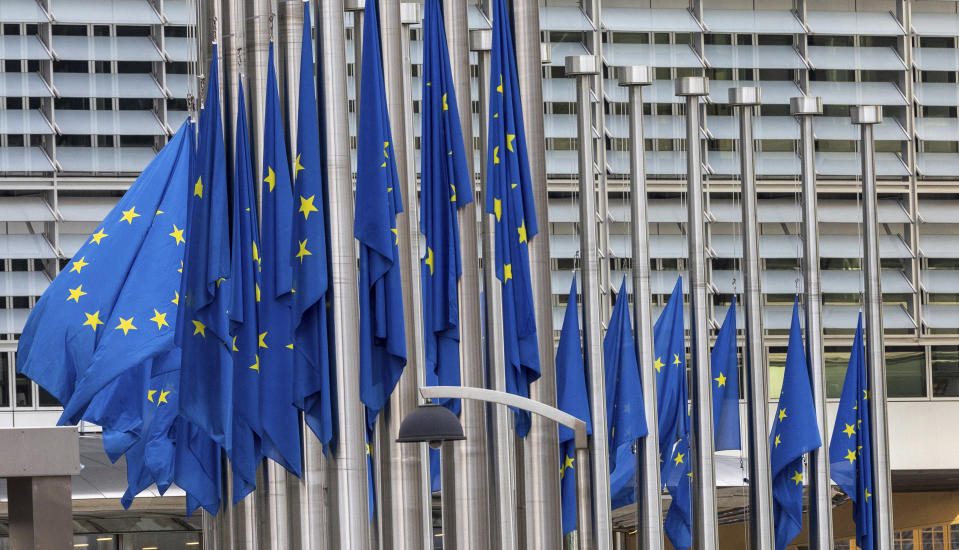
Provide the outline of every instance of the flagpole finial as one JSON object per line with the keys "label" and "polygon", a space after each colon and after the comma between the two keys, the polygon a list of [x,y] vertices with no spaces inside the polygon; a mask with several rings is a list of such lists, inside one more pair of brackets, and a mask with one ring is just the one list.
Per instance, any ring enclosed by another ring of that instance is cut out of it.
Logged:
{"label": "flagpole finial", "polygon": [[211,43],[216,44],[217,40],[218,26],[218,19],[215,15],[212,19],[212,33],[213,39]]}
{"label": "flagpole finial", "polygon": [[268,28],[269,32],[270,40],[273,41],[274,33],[274,25],[276,16],[276,12],[271,12],[268,19]]}

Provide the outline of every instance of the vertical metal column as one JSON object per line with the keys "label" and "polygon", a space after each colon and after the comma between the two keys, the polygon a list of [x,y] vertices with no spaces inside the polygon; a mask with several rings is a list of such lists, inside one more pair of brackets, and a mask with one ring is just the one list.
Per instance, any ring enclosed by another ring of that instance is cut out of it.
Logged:
{"label": "vertical metal column", "polygon": [[640,367],[640,375],[648,429],[647,436],[638,440],[638,451],[636,455],[636,473],[635,495],[637,506],[637,530],[640,547],[649,550],[662,550],[664,545],[659,462],[656,380],[654,366],[652,303],[647,217],[647,199],[642,88],[653,82],[653,69],[648,66],[630,66],[619,68],[619,85],[629,89],[630,181],[631,247],[635,337]]}
{"label": "vertical metal column", "polygon": [[803,196],[802,215],[803,219],[802,240],[803,245],[802,268],[804,275],[804,306],[806,337],[806,345],[813,399],[823,443],[821,447],[811,452],[808,470],[809,476],[809,536],[810,546],[818,550],[832,549],[832,505],[829,467],[828,434],[822,327],[820,264],[818,241],[818,224],[813,117],[822,114],[822,105],[820,97],[802,96],[790,99],[790,112],[799,119],[801,131],[801,167]]}
{"label": "vertical metal column", "polygon": [[740,134],[743,271],[743,298],[745,345],[744,350],[747,408],[748,475],[750,487],[749,499],[751,548],[758,550],[771,549],[774,544],[771,481],[767,420],[767,385],[763,341],[761,276],[758,240],[757,201],[753,126],[754,108],[761,103],[760,87],[735,87],[729,89],[729,104],[739,110]]}
{"label": "vertical metal column", "polygon": [[[467,440],[453,443],[443,466],[443,490],[444,548],[484,548],[489,546],[488,454],[485,405],[471,400],[462,400],[460,418]],[[478,234],[478,211],[484,209],[479,200],[458,210],[457,217],[460,233],[462,274],[458,282],[459,309],[461,386],[485,387],[483,358],[480,296]],[[471,36],[468,29],[467,2],[449,1],[443,4],[444,18],[454,86],[457,91],[457,103],[470,177],[475,184],[473,128],[470,63]],[[484,81],[481,68],[479,79],[481,113],[489,103],[484,98],[488,93],[488,77]],[[487,71],[491,35],[486,32],[487,44],[473,44],[480,58],[487,58]],[[479,122],[482,127],[487,123],[481,114]],[[486,142],[480,139],[481,156]],[[480,170],[485,172],[485,165],[481,164]]]}
{"label": "vertical metal column", "polygon": [[566,75],[576,77],[577,99],[577,135],[579,174],[579,213],[580,255],[583,313],[583,326],[584,353],[589,371],[588,377],[593,431],[592,439],[593,501],[595,518],[596,548],[600,550],[610,550],[612,546],[612,533],[608,435],[606,408],[605,374],[601,342],[600,293],[598,275],[599,264],[597,247],[596,190],[593,156],[591,117],[591,96],[590,79],[597,74],[596,57],[588,55],[567,57],[565,64]]}
{"label": "vertical metal column", "polygon": [[[367,470],[365,447],[365,411],[359,397],[359,380],[354,358],[358,356],[358,297],[355,244],[353,237],[352,182],[350,171],[350,137],[347,113],[347,100],[344,13],[342,0],[317,1],[319,46],[317,50],[321,73],[318,102],[322,105],[321,113],[326,159],[326,180],[329,190],[329,204],[334,322],[334,333],[337,404],[337,441],[330,462],[334,477],[332,509],[336,515],[331,546],[359,550],[369,549]],[[329,533],[311,533],[311,538],[327,537]],[[315,547],[313,540],[308,547]]]}
{"label": "vertical metal column", "polygon": [[427,462],[426,445],[399,444],[395,442],[402,420],[419,405],[418,387],[423,386],[422,373],[424,353],[417,188],[412,146],[413,136],[407,133],[412,123],[412,94],[408,89],[411,79],[409,40],[410,25],[423,19],[418,16],[416,4],[403,4],[398,0],[380,0],[380,24],[383,70],[394,153],[404,211],[397,215],[397,238],[400,261],[406,332],[407,364],[391,397],[380,428],[385,428],[386,441],[381,441],[381,452],[388,449],[388,457],[377,457],[383,467],[380,471],[384,482],[389,484],[389,500],[380,498],[382,539],[380,547],[407,550],[423,548],[432,538],[431,533],[425,533],[423,519],[431,514],[427,481],[423,475],[423,467]]}
{"label": "vertical metal column", "polygon": [[881,270],[879,253],[877,211],[878,204],[875,165],[873,125],[882,123],[882,106],[859,106],[850,108],[852,123],[861,125],[861,139],[860,143],[862,164],[864,252],[863,256],[865,287],[864,301],[866,358],[869,377],[869,415],[872,432],[872,455],[874,468],[873,485],[873,500],[875,524],[875,543],[878,548],[892,548],[892,502],[888,445],[884,343],[882,319]]}
{"label": "vertical metal column", "polygon": [[711,400],[712,382],[709,361],[705,247],[702,169],[702,151],[700,137],[700,97],[708,94],[708,79],[704,77],[684,77],[675,80],[675,95],[686,98],[686,106],[688,202],[687,223],[689,284],[691,308],[690,327],[690,345],[693,380],[692,414],[693,418],[693,449],[694,513],[693,542],[697,550],[714,550],[718,547],[717,508],[715,489],[714,443]]}
{"label": "vertical metal column", "polygon": [[[541,33],[538,0],[513,0],[512,5],[518,76],[523,110],[523,118],[536,214],[540,225],[540,234],[529,242],[529,255],[541,373],[541,377],[530,386],[530,398],[556,407],[556,376],[555,372],[548,211],[548,195],[545,156],[545,136],[543,110]],[[524,449],[526,541],[532,548],[559,548],[562,543],[560,483],[557,473],[560,467],[558,433],[556,427],[550,422],[533,414]]]}

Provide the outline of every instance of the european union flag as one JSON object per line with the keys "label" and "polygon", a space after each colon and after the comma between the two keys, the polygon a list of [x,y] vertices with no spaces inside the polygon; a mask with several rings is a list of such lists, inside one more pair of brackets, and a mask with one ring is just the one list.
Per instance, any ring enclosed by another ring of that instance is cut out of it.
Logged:
{"label": "european union flag", "polygon": [[[504,348],[506,360],[506,388],[508,392],[529,398],[529,384],[540,377],[537,337],[530,273],[528,242],[538,231],[527,152],[520,93],[515,63],[515,53],[509,16],[504,0],[493,0],[493,25],[491,59],[486,212],[495,216],[495,263],[496,275],[502,283],[502,302],[504,329]],[[529,413],[516,411],[516,431],[524,438],[530,427]]]}
{"label": "european union flag", "polygon": [[189,191],[185,253],[180,294],[184,303],[178,310],[177,342],[182,349],[180,411],[184,417],[204,430],[229,454],[232,448],[233,384],[232,338],[229,333],[228,309],[231,296],[228,279],[231,275],[226,164],[221,119],[217,65],[217,49],[214,45],[210,66],[206,100],[200,116],[197,161],[197,176]]}
{"label": "european union flag", "polygon": [[859,549],[874,549],[874,532],[873,505],[871,500],[872,480],[871,433],[869,415],[868,373],[864,354],[862,317],[860,313],[844,382],[829,450],[831,477],[853,501],[853,516],[856,526],[856,536]]}
{"label": "european union flag", "polygon": [[736,337],[736,301],[734,296],[710,356],[711,370],[714,382],[712,396],[716,450],[741,450],[739,408],[738,359]]}
{"label": "european union flag", "polygon": [[664,531],[676,549],[688,548],[691,544],[691,492],[690,428],[685,350],[682,281],[681,276],[677,281],[667,304],[654,326],[654,367],[656,371],[658,420],[660,453],[663,458],[661,464],[661,480],[673,498],[666,516]]}
{"label": "european union flag", "polygon": [[821,445],[804,347],[800,329],[798,303],[798,296],[794,303],[782,388],[770,437],[771,460],[771,472],[773,487],[773,507],[777,550],[784,550],[802,529],[803,471],[803,456]]}
{"label": "european union flag", "polygon": [[[168,351],[173,347],[172,323],[176,305],[172,302],[181,276],[177,271],[183,252],[183,228],[185,224],[185,197],[192,160],[190,125],[185,123],[166,147],[159,153],[89,239],[50,286],[31,313],[20,341],[18,357],[18,371],[34,379],[65,405],[60,424],[74,424],[80,420],[97,393],[127,371]],[[111,428],[111,416],[121,423],[123,415],[117,408],[109,407],[105,427]]]}
{"label": "european union flag", "polygon": [[360,396],[367,409],[367,419],[370,426],[387,402],[406,364],[405,332],[397,240],[396,214],[402,210],[399,185],[391,141],[391,134],[385,98],[376,0],[370,0],[366,5],[363,40],[362,84],[359,107],[359,115],[354,235],[360,242],[359,276],[360,344],[359,370],[360,374]]}
{"label": "european union flag", "polygon": [[238,87],[238,107],[236,125],[232,203],[232,239],[229,318],[233,366],[232,373],[233,395],[233,445],[230,457],[233,477],[233,502],[237,503],[254,490],[256,483],[255,473],[261,459],[260,442],[263,431],[259,402],[261,387],[257,316],[260,275],[258,271],[258,224],[246,106],[242,81]]}
{"label": "european union flag", "polygon": [[639,370],[630,318],[625,275],[609,322],[603,345],[605,373],[606,403],[607,418],[609,419],[609,439],[610,471],[615,470],[616,464],[617,449],[622,446],[630,446],[635,440],[648,434]]}
{"label": "european union flag", "polygon": [[[215,516],[220,507],[221,454],[221,450],[217,443],[198,427],[179,415],[174,422],[174,433],[176,438],[174,464],[174,478],[176,485],[186,491],[187,516],[191,515],[199,506]],[[181,392],[183,387],[181,378]]]}
{"label": "european union flag", "polygon": [[260,407],[264,432],[264,452],[298,477],[301,471],[299,414],[294,404],[294,340],[291,321],[292,317],[293,274],[291,249],[293,200],[290,171],[278,94],[272,41],[269,50],[264,131],[262,187],[262,241],[257,258],[262,268],[262,289],[257,289],[256,299],[260,301],[259,340],[257,344],[259,353],[262,396]]}
{"label": "european union flag", "polygon": [[[422,263],[423,307],[425,334],[426,380],[429,385],[460,385],[458,306],[457,282],[462,273],[457,215],[456,210],[472,202],[473,194],[451,72],[440,0],[427,0],[425,4],[423,49],[422,142],[421,228],[426,240],[426,255]],[[458,400],[444,400],[443,404],[458,414],[460,407]]]}
{"label": "european union flag", "polygon": [[328,241],[326,214],[327,196],[322,177],[316,92],[314,82],[313,45],[309,2],[305,2],[299,85],[296,152],[293,170],[294,189],[293,202],[296,209],[293,213],[290,261],[293,267],[293,287],[297,290],[292,295],[294,342],[294,404],[304,411],[304,420],[325,447],[332,440],[334,421],[333,375],[330,365],[329,325],[327,315],[330,298],[329,269],[327,249]]}
{"label": "european union flag", "polygon": [[[574,276],[570,291],[556,356],[557,404],[561,410],[587,422],[587,432],[592,434],[591,419],[585,374],[585,365],[580,340],[576,284]],[[576,529],[577,519],[575,472],[575,436],[574,431],[564,426],[559,427],[562,518],[563,535],[567,534]]]}

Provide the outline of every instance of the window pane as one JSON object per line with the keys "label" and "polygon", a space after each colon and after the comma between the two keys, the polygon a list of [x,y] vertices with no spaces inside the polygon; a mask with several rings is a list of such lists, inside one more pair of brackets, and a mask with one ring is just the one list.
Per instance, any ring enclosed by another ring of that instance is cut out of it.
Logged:
{"label": "window pane", "polygon": [[38,386],[38,396],[39,406],[46,407],[60,407],[61,405],[57,399],[41,387]]}
{"label": "window pane", "polygon": [[10,407],[10,371],[11,371],[7,354],[0,354],[0,407]]}
{"label": "window pane", "polygon": [[[15,403],[16,407],[32,407],[32,382],[26,377],[22,375],[17,375],[15,379]],[[3,354],[5,358],[8,354]]]}
{"label": "window pane", "polygon": [[925,396],[925,366],[923,347],[886,347],[886,360],[888,397],[920,397]]}
{"label": "window pane", "polygon": [[914,532],[911,530],[907,530],[903,531],[895,532],[895,550],[914,550]]}
{"label": "window pane", "polygon": [[847,370],[850,350],[851,346],[844,348],[841,346],[837,347],[826,347],[824,353],[824,360],[826,379],[826,390],[828,398],[838,398],[841,396],[842,388]]}
{"label": "window pane", "polygon": [[951,550],[959,550],[959,524],[954,524],[950,526],[950,530]]}
{"label": "window pane", "polygon": [[834,541],[833,550],[849,550],[851,546],[849,540],[838,539]]}
{"label": "window pane", "polygon": [[922,528],[920,532],[921,550],[945,550],[943,526],[932,527]]}
{"label": "window pane", "polygon": [[931,348],[933,396],[939,397],[944,396],[959,396],[959,346],[935,346]]}

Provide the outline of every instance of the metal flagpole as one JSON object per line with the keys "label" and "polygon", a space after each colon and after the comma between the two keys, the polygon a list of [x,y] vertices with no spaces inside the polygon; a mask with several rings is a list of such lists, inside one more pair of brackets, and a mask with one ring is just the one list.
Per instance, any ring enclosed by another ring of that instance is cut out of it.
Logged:
{"label": "metal flagpole", "polygon": [[749,495],[751,549],[771,549],[774,542],[772,507],[771,476],[769,454],[767,419],[767,387],[763,343],[762,303],[760,261],[758,245],[757,201],[753,125],[754,108],[761,103],[760,89],[756,87],[735,87],[729,89],[729,104],[739,111],[740,133],[743,270],[743,282],[745,329],[746,344],[744,348],[747,406],[748,476],[751,489]]}
{"label": "metal flagpole", "polygon": [[810,371],[813,398],[820,432],[823,436],[821,447],[810,452],[809,471],[809,523],[811,547],[820,550],[832,549],[832,517],[831,486],[829,470],[828,434],[822,328],[820,261],[818,242],[818,224],[813,123],[813,117],[822,114],[822,103],[819,97],[802,96],[790,99],[790,112],[799,119],[801,130],[801,164],[803,199],[803,225],[802,234],[803,244],[802,267],[804,275],[804,305],[807,355]]}
{"label": "metal flagpole", "polygon": [[365,0],[344,0],[344,8],[346,12],[352,13],[353,20],[352,27],[353,67],[353,78],[354,100],[358,106],[362,60],[362,34],[364,26]]}
{"label": "metal flagpole", "polygon": [[417,388],[423,385],[423,331],[417,189],[413,158],[412,135],[407,133],[411,126],[412,96],[407,87],[410,78],[409,28],[412,23],[421,21],[415,4],[403,4],[398,0],[381,0],[380,22],[384,80],[386,84],[386,97],[398,176],[404,212],[397,215],[397,239],[400,261],[407,354],[407,365],[393,393],[381,427],[388,440],[380,442],[385,456],[377,457],[382,467],[379,471],[384,485],[389,484],[389,500],[380,498],[382,547],[402,550],[423,548],[432,537],[424,532],[423,518],[428,516],[430,504],[427,482],[423,475],[423,466],[426,462],[426,446],[395,443],[401,421],[420,404]]}
{"label": "metal flagpole", "polygon": [[649,433],[638,441],[638,451],[636,455],[636,475],[637,529],[642,549],[652,550],[663,549],[661,493],[659,462],[656,382],[653,364],[653,329],[651,305],[650,267],[647,219],[647,200],[642,88],[652,83],[653,72],[650,66],[631,66],[619,68],[619,85],[629,89],[630,174],[631,248],[634,307],[634,320],[643,396]]}
{"label": "metal flagpole", "polygon": [[[492,420],[493,437],[491,462],[492,488],[490,515],[491,535],[490,547],[506,550],[518,549],[518,527],[516,509],[517,499],[515,477],[515,433],[510,410],[490,406],[486,411]],[[502,302],[502,286],[493,269],[495,254],[495,218],[482,209],[482,248],[485,301],[486,309],[486,343],[485,350],[489,373],[490,386],[495,390],[506,392]],[[487,156],[486,145],[488,137],[488,86],[490,75],[490,55],[492,36],[490,29],[470,32],[471,47],[479,52],[480,62],[480,87],[481,147],[482,187],[481,204],[486,204],[487,180],[486,168]],[[465,541],[458,548],[472,548],[472,541]]]}
{"label": "metal flagpole", "polygon": [[[326,180],[329,190],[329,204],[334,322],[334,334],[337,407],[337,440],[330,462],[334,477],[332,510],[338,515],[333,525],[332,547],[368,550],[371,544],[368,523],[367,464],[365,449],[365,410],[359,398],[359,379],[354,359],[359,355],[358,332],[358,286],[355,245],[353,237],[352,184],[350,169],[350,138],[347,111],[346,64],[342,0],[324,0],[318,3],[319,62],[322,71],[321,112],[326,161]],[[328,533],[311,533],[311,538],[328,537]]]}
{"label": "metal flagpole", "polygon": [[882,318],[881,272],[877,222],[877,201],[873,126],[882,122],[882,106],[859,106],[850,108],[852,122],[861,126],[861,139],[860,143],[862,164],[864,248],[863,258],[865,285],[864,307],[865,325],[866,357],[868,370],[869,416],[872,431],[873,483],[873,501],[875,524],[874,542],[878,548],[892,548],[892,501],[889,464],[884,345]]}
{"label": "metal flagpole", "polygon": [[699,550],[715,550],[718,546],[717,507],[714,483],[715,475],[711,393],[712,380],[709,362],[705,248],[702,159],[699,98],[708,94],[708,79],[704,77],[683,77],[675,80],[675,95],[686,98],[686,106],[688,202],[687,221],[689,285],[691,306],[690,335],[691,364],[693,375],[693,397],[692,402],[694,458],[693,464],[694,498],[694,546]]}
{"label": "metal flagpole", "polygon": [[590,120],[591,114],[591,98],[590,79],[597,74],[595,55],[567,56],[565,64],[566,75],[576,77],[577,97],[577,129],[579,173],[579,200],[580,266],[582,286],[584,351],[589,371],[589,385],[593,434],[592,439],[593,492],[596,548],[600,550],[610,550],[612,546],[612,533],[608,436],[606,409],[605,375],[601,342],[600,298],[599,291],[596,213],[596,190],[593,160],[593,144]]}
{"label": "metal flagpole", "polygon": [[[460,420],[466,437],[465,441],[452,443],[444,453],[442,489],[444,549],[489,548],[489,529],[488,456],[485,405],[465,399],[461,404]],[[479,200],[457,210],[460,239],[462,274],[458,282],[461,385],[472,387],[485,387],[484,366],[482,360],[482,331],[480,310],[479,253],[477,244]],[[445,1],[443,9],[452,72],[469,173],[475,182],[470,65],[470,37],[466,1]],[[479,84],[481,113],[486,109],[489,77],[484,80],[481,70]],[[485,52],[478,52],[478,56],[488,58],[490,33],[486,33],[487,41]],[[480,139],[481,160],[485,152],[485,139]],[[486,123],[482,113],[478,119],[481,129]],[[481,163],[480,170],[485,170],[485,165]],[[480,50],[483,44],[474,44]]]}
{"label": "metal flagpole", "polygon": [[[538,0],[513,0],[512,5],[518,81],[520,88],[529,164],[536,215],[541,225],[541,233],[529,242],[529,258],[541,372],[541,377],[530,385],[530,398],[552,406],[557,405],[552,308],[552,295],[548,214],[548,197],[545,156],[545,136],[543,112],[541,32]],[[558,440],[558,431],[552,423],[534,415],[524,444],[525,500],[526,512],[525,517],[527,545],[540,548],[559,548],[562,543]]]}

